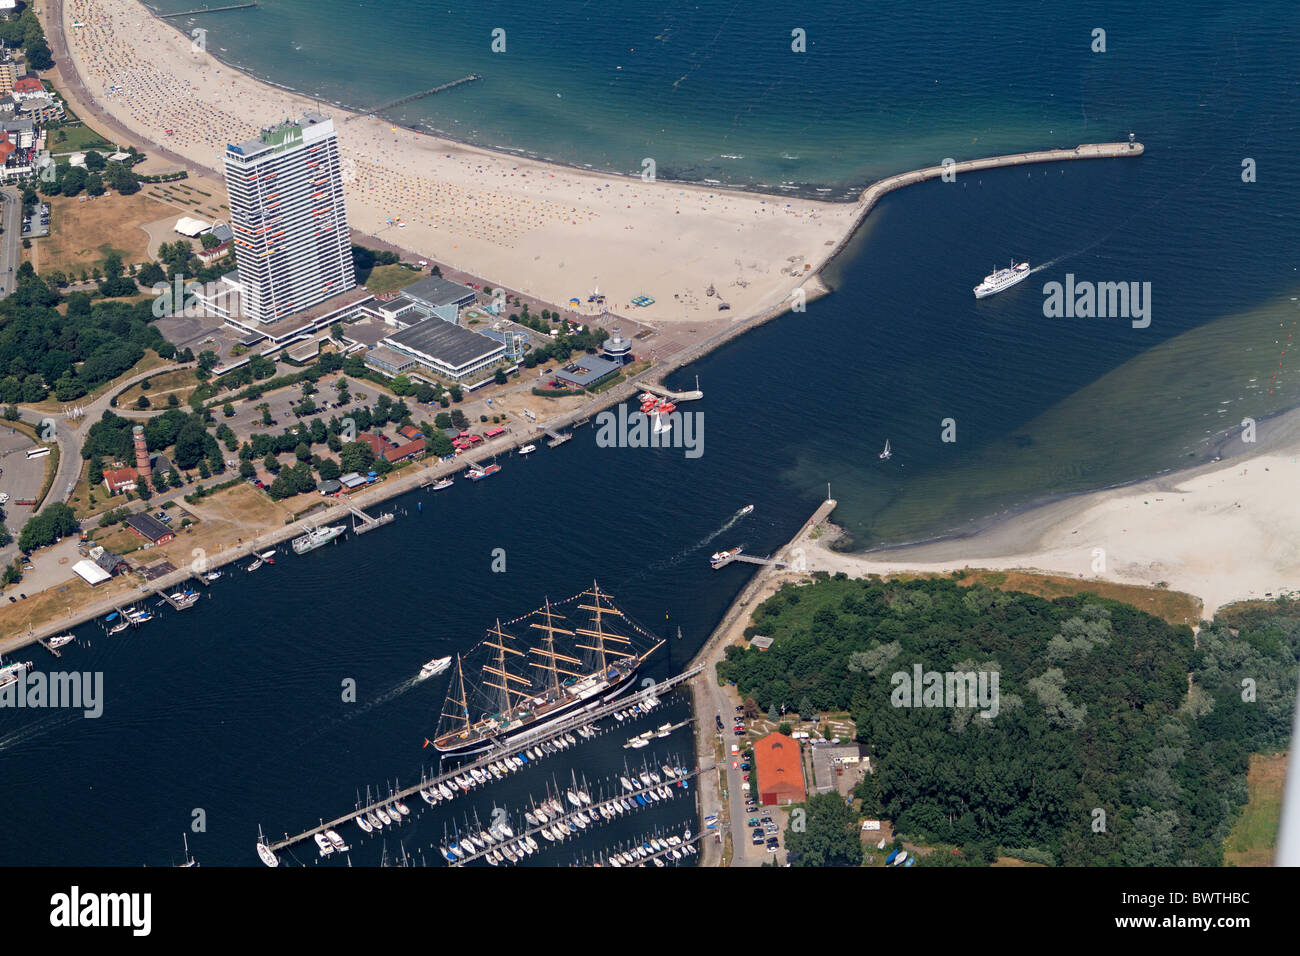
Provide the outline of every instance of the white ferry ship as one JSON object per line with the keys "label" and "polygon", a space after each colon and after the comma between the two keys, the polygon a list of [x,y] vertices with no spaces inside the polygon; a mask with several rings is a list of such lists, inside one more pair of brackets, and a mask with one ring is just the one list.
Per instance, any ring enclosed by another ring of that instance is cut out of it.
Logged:
{"label": "white ferry ship", "polygon": [[990,274],[973,290],[976,298],[984,298],[1006,290],[1027,278],[1030,273],[1030,265],[1027,261],[1017,264],[1013,262],[1008,268],[996,270]]}

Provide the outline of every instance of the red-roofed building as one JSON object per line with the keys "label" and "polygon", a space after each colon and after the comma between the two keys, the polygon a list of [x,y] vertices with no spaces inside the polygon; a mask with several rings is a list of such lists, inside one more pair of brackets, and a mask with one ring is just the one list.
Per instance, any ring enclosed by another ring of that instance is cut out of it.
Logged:
{"label": "red-roofed building", "polygon": [[806,794],[799,744],[791,737],[773,732],[755,743],[754,750],[756,781],[759,801],[763,806],[795,804],[804,801]]}
{"label": "red-roofed building", "polygon": [[138,477],[136,468],[124,467],[123,468],[104,470],[104,484],[110,495],[136,490]]}
{"label": "red-roofed building", "polygon": [[18,100],[30,96],[43,94],[45,89],[39,77],[33,76],[25,76],[15,81],[12,93],[14,99]]}
{"label": "red-roofed building", "polygon": [[398,429],[398,433],[409,440],[414,440],[422,437],[423,433],[419,428],[412,424],[407,424]]}
{"label": "red-roofed building", "polygon": [[391,463],[396,463],[416,456],[424,452],[424,438],[422,432],[418,438],[399,445],[386,436],[369,433],[361,433],[357,440],[367,444],[376,458],[382,457]]}
{"label": "red-roofed building", "polygon": [[231,243],[228,241],[213,247],[199,251],[196,256],[204,265],[208,265],[216,261],[225,257],[231,250]]}

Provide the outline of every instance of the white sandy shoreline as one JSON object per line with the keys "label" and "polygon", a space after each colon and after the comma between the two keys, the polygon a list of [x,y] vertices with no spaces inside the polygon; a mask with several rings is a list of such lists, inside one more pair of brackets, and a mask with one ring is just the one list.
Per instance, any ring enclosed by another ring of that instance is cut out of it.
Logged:
{"label": "white sandy shoreline", "polygon": [[807,555],[809,569],[853,574],[942,573],[970,567],[1041,572],[1148,587],[1159,584],[1200,597],[1206,620],[1219,608],[1236,601],[1261,599],[1300,589],[1300,409],[1272,420],[1275,439],[1259,451],[1114,488],[1069,497],[998,520],[975,534],[865,553],[843,553],[832,550],[830,535],[812,543]]}
{"label": "white sandy shoreline", "polygon": [[[338,126],[350,225],[456,268],[559,305],[598,289],[607,296],[610,310],[655,324],[718,320],[717,301],[725,298],[735,321],[778,305],[821,267],[856,221],[857,204],[774,196],[710,185],[660,182],[542,161],[433,136],[339,107],[327,107]],[[322,107],[318,101],[256,78],[191,47],[191,39],[136,0],[107,7],[91,0],[64,0],[62,24],[73,67],[96,105],[123,127],[205,168],[220,171],[225,144],[254,137],[259,129]],[[655,298],[655,304],[642,310],[629,304],[639,294]],[[704,293],[711,284],[717,289],[717,300]]]}

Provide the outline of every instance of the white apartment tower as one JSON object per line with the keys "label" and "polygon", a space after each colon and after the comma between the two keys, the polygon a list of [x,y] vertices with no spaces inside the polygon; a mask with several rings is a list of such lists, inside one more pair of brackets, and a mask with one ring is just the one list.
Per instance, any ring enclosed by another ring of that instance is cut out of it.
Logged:
{"label": "white apartment tower", "polygon": [[344,200],[338,143],[332,120],[318,114],[307,114],[298,122],[288,121],[262,132],[259,137],[239,145],[227,145],[224,161],[241,295],[240,311],[245,318],[267,323],[311,307],[356,286]]}

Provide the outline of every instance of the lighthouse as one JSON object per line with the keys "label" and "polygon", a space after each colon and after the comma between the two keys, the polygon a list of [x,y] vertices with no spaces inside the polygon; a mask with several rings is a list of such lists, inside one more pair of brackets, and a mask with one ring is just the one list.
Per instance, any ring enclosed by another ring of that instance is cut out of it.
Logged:
{"label": "lighthouse", "polygon": [[139,477],[143,479],[147,478],[151,475],[150,463],[143,426],[137,425],[132,428],[136,462],[136,470]]}

